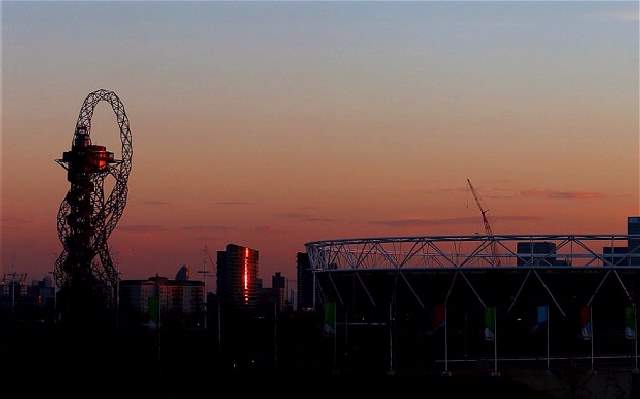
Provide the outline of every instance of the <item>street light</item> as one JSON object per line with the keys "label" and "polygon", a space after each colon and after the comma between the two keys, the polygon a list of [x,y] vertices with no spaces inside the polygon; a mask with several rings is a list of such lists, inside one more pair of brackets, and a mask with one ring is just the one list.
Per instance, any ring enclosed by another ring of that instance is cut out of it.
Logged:
{"label": "street light", "polygon": [[55,273],[52,271],[46,273],[52,276],[53,287],[54,291],[53,290],[54,296],[53,294],[54,300],[53,315],[53,319],[54,325],[57,321],[57,286],[56,282]]}
{"label": "street light", "polygon": [[117,262],[115,265],[117,276],[115,291],[115,328],[118,329],[119,327],[119,295],[121,273],[118,267]]}
{"label": "street light", "polygon": [[203,275],[204,289],[203,308],[204,306],[204,327],[205,331],[207,330],[208,313],[207,300],[208,302],[207,295],[207,277],[212,273],[207,270],[206,267],[206,261],[203,261],[203,270],[196,272]]}

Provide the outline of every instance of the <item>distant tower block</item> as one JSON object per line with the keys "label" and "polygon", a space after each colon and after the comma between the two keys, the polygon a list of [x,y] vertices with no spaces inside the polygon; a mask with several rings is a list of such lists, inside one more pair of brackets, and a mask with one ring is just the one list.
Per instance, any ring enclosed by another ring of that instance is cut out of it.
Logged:
{"label": "distant tower block", "polygon": [[259,251],[249,248],[240,246],[233,244],[228,244],[225,251],[217,251],[217,292],[221,301],[232,309],[242,311],[247,311],[254,310],[257,304],[257,299],[259,288],[258,269],[259,255]]}
{"label": "distant tower block", "polygon": [[632,216],[628,218],[628,235],[637,236],[629,239],[628,242],[629,251],[635,251],[634,255],[635,254],[640,255],[640,239],[640,216]]}
{"label": "distant tower block", "polygon": [[[132,143],[130,127],[123,105],[117,95],[112,91],[101,89],[88,94],[83,104],[75,127],[71,150],[63,153],[62,158],[56,161],[67,171],[67,178],[70,183],[70,189],[60,207],[57,218],[57,230],[63,249],[55,264],[55,278],[63,296],[68,299],[62,311],[70,313],[82,307],[87,311],[91,305],[108,306],[114,299],[118,276],[110,256],[107,240],[121,217],[125,207],[127,196],[127,182],[132,166]],[[91,119],[96,105],[103,101],[108,102],[115,113],[122,145],[120,159],[116,159],[112,152],[107,151],[106,147],[92,144],[90,135],[91,127]],[[109,177],[114,180],[112,191],[105,196],[104,183]]]}

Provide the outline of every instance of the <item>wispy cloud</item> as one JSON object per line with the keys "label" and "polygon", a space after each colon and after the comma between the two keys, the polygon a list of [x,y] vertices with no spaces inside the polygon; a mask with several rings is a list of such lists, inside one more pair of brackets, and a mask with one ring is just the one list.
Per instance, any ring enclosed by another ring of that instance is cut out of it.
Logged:
{"label": "wispy cloud", "polygon": [[591,14],[590,16],[596,16],[594,17],[609,19],[621,21],[635,22],[640,21],[640,11],[637,6],[622,9],[610,10],[595,14]]}
{"label": "wispy cloud", "polygon": [[204,225],[187,225],[183,226],[183,230],[194,231],[219,232],[224,231],[228,231],[233,229],[233,227],[224,225],[208,224]]}
{"label": "wispy cloud", "polygon": [[534,221],[542,220],[543,218],[539,216],[525,215],[502,216],[501,216],[497,215],[499,216],[494,216],[490,219],[498,221],[521,222]]}
{"label": "wispy cloud", "polygon": [[144,201],[143,203],[144,205],[153,206],[165,206],[170,204],[169,202],[163,201],[151,200],[149,201]]}
{"label": "wispy cloud", "polygon": [[13,217],[4,217],[0,219],[0,226],[3,230],[12,231],[16,231],[21,230],[24,228],[28,228],[28,225],[32,223],[32,220],[28,219]]}
{"label": "wispy cloud", "polygon": [[331,218],[321,217],[316,216],[312,214],[299,212],[294,212],[290,213],[285,213],[275,214],[274,216],[278,218],[295,220],[305,222],[335,222],[336,220]]}
{"label": "wispy cloud", "polygon": [[520,194],[525,197],[549,199],[562,200],[586,200],[606,198],[608,195],[602,192],[580,191],[565,191],[547,190],[532,189],[520,191]]}
{"label": "wispy cloud", "polygon": [[[485,187],[478,190],[482,197],[489,198],[508,198],[513,197],[512,191],[502,188],[491,188]],[[468,186],[460,186],[458,187],[436,188],[432,189],[428,189],[423,192],[430,194],[444,194],[467,193],[471,196],[470,190]]]}
{"label": "wispy cloud", "polygon": [[256,226],[253,230],[258,233],[265,234],[283,234],[287,232],[286,230],[281,229],[272,227],[272,226],[263,225],[261,226]]}
{"label": "wispy cloud", "polygon": [[463,192],[467,192],[469,191],[468,187],[461,187],[463,186],[459,187],[444,188],[433,190],[436,191],[444,193]]}
{"label": "wispy cloud", "polygon": [[195,239],[199,241],[205,241],[203,242],[212,241],[218,239],[219,237],[212,236],[206,235],[202,235],[200,236],[196,236]]}
{"label": "wispy cloud", "polygon": [[161,225],[145,224],[135,224],[133,225],[125,225],[117,227],[117,230],[126,232],[137,233],[146,233],[153,232],[166,231],[167,229],[166,227]]}
{"label": "wispy cloud", "polygon": [[30,219],[19,218],[13,217],[2,217],[4,218],[0,218],[0,222],[4,225],[9,225],[14,226],[27,224],[32,223]]}
{"label": "wispy cloud", "polygon": [[253,205],[255,204],[251,202],[237,201],[219,201],[221,202],[216,202],[216,205],[227,206],[246,206]]}
{"label": "wispy cloud", "polygon": [[[417,218],[403,219],[395,219],[371,221],[370,224],[381,225],[391,227],[416,227],[425,226],[448,225],[473,224],[481,222],[481,218],[479,217],[458,217],[450,218],[428,219]],[[540,218],[536,216],[493,216],[492,220],[498,221],[521,222],[539,220]]]}
{"label": "wispy cloud", "polygon": [[484,195],[485,198],[496,199],[514,198],[514,194],[505,193],[503,194],[499,194],[495,193],[497,194],[490,194]]}
{"label": "wispy cloud", "polygon": [[468,187],[460,186],[458,187],[451,187],[435,188],[431,188],[420,190],[421,191],[425,193],[432,194],[438,194],[442,193],[446,194],[450,193],[463,192],[469,191]]}

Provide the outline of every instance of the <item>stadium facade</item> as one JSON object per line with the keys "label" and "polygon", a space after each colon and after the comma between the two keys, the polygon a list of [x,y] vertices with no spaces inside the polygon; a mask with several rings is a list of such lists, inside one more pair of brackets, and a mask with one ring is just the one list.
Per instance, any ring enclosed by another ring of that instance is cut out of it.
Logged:
{"label": "stadium facade", "polygon": [[[388,369],[425,369],[447,373],[457,369],[484,368],[496,372],[507,367],[539,367],[549,369],[571,366],[594,368],[612,365],[638,370],[637,319],[636,305],[640,288],[640,235],[635,229],[640,218],[629,218],[629,234],[573,235],[524,235],[388,237],[318,241],[305,244],[313,273],[313,307],[332,309],[334,329],[330,329],[337,343],[336,353],[347,353],[352,367],[384,367]],[[495,243],[498,249],[497,254],[490,250]]]}

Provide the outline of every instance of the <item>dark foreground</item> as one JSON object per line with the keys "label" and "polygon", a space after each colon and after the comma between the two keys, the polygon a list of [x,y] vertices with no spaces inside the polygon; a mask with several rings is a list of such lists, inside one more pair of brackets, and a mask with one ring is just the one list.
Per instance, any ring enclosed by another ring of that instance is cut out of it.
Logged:
{"label": "dark foreground", "polygon": [[296,346],[294,338],[279,349],[280,358],[272,359],[273,352],[248,350],[250,360],[245,363],[246,356],[233,355],[215,346],[215,334],[199,331],[164,332],[158,353],[157,336],[146,330],[120,330],[97,333],[69,331],[59,326],[3,323],[0,349],[2,382],[8,391],[16,390],[20,398],[49,395],[53,397],[168,398],[258,395],[299,398],[308,396],[341,397],[348,395],[363,397],[372,395],[391,394],[395,397],[469,397],[558,398],[640,398],[638,377],[627,368],[606,367],[594,375],[583,369],[554,370],[551,375],[539,369],[516,368],[502,370],[501,375],[494,378],[485,367],[458,369],[450,376],[442,376],[436,370],[421,370],[399,367],[392,376],[384,369],[335,365],[325,340],[305,341],[305,346]]}

